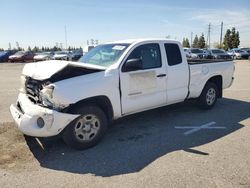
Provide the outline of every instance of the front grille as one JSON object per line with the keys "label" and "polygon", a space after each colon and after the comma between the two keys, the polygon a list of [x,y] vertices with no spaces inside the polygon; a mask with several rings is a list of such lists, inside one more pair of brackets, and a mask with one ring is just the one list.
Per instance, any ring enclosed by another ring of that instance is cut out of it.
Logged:
{"label": "front grille", "polygon": [[26,92],[30,100],[36,104],[41,102],[40,97],[39,93],[42,88],[42,86],[40,82],[31,78],[27,78],[26,87]]}

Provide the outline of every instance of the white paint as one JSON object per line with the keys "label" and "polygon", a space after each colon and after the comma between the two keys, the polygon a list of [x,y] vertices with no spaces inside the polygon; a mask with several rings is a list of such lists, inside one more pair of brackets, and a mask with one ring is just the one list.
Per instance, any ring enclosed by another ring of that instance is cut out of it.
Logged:
{"label": "white paint", "polygon": [[[162,39],[138,39],[136,40],[130,40],[117,43],[117,44],[130,43],[130,45],[124,52],[114,65],[109,67],[105,67],[76,62],[64,61],[50,61],[26,64],[23,70],[22,74],[38,80],[43,80],[47,79],[67,66],[85,67],[86,68],[102,70],[102,71],[94,73],[71,78],[63,80],[53,83],[54,88],[53,93],[53,101],[57,104],[66,105],[76,103],[81,100],[97,96],[104,96],[108,98],[112,104],[114,115],[113,119],[117,119],[126,115],[151,109],[158,107],[183,101],[185,100],[189,89],[190,93],[189,98],[195,98],[199,97],[207,81],[214,76],[221,75],[223,79],[223,89],[231,86],[234,69],[233,61],[228,62],[212,63],[205,64],[210,71],[205,75],[201,72],[204,64],[200,64],[188,65],[185,54],[179,42]],[[20,114],[13,104],[10,109],[13,117],[21,131],[27,135],[44,137],[58,134],[64,128],[76,117],[70,114],[53,111],[35,104],[31,103],[25,94],[20,93],[18,100],[23,106],[24,114],[18,118]],[[128,57],[137,46],[156,42],[160,47],[162,63],[161,67],[144,70],[140,70],[128,72],[122,72],[122,67]],[[179,45],[182,55],[182,63],[174,66],[169,66],[167,60],[166,53],[164,45],[168,43]],[[53,120],[46,119],[46,127],[42,129],[37,128],[36,121],[38,116],[47,117],[47,114],[53,116]],[[201,129],[211,129],[210,124],[199,127],[187,127],[193,129],[186,132],[185,135],[188,135]],[[166,77],[156,77],[161,74],[166,74]],[[212,127],[215,129],[220,129],[223,127]],[[189,83],[189,73],[191,78]]]}
{"label": "white paint", "polygon": [[204,129],[226,129],[226,127],[218,126],[211,127],[211,126],[216,124],[216,122],[209,122],[211,123],[204,124],[200,126],[175,126],[176,129],[192,129],[185,132],[184,131],[184,135],[189,135],[196,132],[201,130]]}

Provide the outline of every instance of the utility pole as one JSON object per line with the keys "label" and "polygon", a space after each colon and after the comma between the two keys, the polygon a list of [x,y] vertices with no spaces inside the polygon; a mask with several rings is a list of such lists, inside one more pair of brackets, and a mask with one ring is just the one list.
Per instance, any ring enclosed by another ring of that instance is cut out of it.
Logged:
{"label": "utility pole", "polygon": [[208,32],[207,41],[209,49],[210,49],[210,40],[211,42],[210,38],[211,28],[211,23],[209,23],[208,28]]}
{"label": "utility pole", "polygon": [[191,43],[190,47],[192,48],[193,42],[193,32],[191,32]]}
{"label": "utility pole", "polygon": [[65,49],[67,49],[67,29],[65,24]]}
{"label": "utility pole", "polygon": [[221,23],[221,27],[220,40],[220,48],[222,44],[222,40],[223,26],[223,20]]}

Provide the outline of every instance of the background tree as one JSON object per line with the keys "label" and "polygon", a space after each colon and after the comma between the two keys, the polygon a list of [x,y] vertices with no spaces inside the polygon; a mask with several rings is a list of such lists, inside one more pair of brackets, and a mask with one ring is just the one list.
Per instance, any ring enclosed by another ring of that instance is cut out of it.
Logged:
{"label": "background tree", "polygon": [[239,33],[237,30],[237,33],[235,29],[233,26],[231,33],[232,48],[238,48],[238,47],[240,43],[239,37]]}
{"label": "background tree", "polygon": [[240,38],[238,30],[237,32],[234,26],[232,29],[233,30],[227,29],[226,34],[225,34],[223,43],[224,45],[224,49],[226,50],[234,48],[238,48],[240,43]]}
{"label": "background tree", "polygon": [[199,48],[198,44],[199,40],[197,35],[196,34],[192,45],[193,48]]}
{"label": "background tree", "polygon": [[198,48],[205,48],[206,46],[205,37],[204,39],[204,34],[202,33],[203,34],[199,37],[198,42]]}
{"label": "background tree", "polygon": [[190,48],[190,44],[188,38],[183,38],[183,42],[182,43],[183,47],[187,47]]}
{"label": "background tree", "polygon": [[40,51],[39,47],[35,46],[32,50],[34,52],[39,52]]}
{"label": "background tree", "polygon": [[224,45],[224,49],[227,50],[232,48],[231,35],[231,30],[229,29],[227,29],[226,34],[225,34],[223,43]]}

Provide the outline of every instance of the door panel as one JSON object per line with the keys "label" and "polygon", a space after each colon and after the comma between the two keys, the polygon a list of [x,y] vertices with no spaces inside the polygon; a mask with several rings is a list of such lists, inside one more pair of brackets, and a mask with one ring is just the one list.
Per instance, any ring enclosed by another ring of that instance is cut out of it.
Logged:
{"label": "door panel", "polygon": [[[141,70],[126,72],[121,72],[120,76],[121,86],[121,90],[122,114],[126,114],[151,108],[156,107],[162,105],[166,103],[166,75],[166,70],[165,65],[166,64],[162,65],[161,60],[162,59],[160,51],[160,46],[157,44],[144,44],[134,49],[127,59],[138,58],[142,58],[142,63],[145,69]],[[156,76],[161,75],[160,78]],[[135,53],[136,49],[138,51]]]}
{"label": "door panel", "polygon": [[171,104],[179,102],[184,101],[188,93],[189,75],[189,66],[186,61],[185,53],[181,53],[179,44],[173,43],[166,43],[165,45],[164,43],[166,57],[167,61],[167,76],[168,74],[167,83],[167,104]]}

